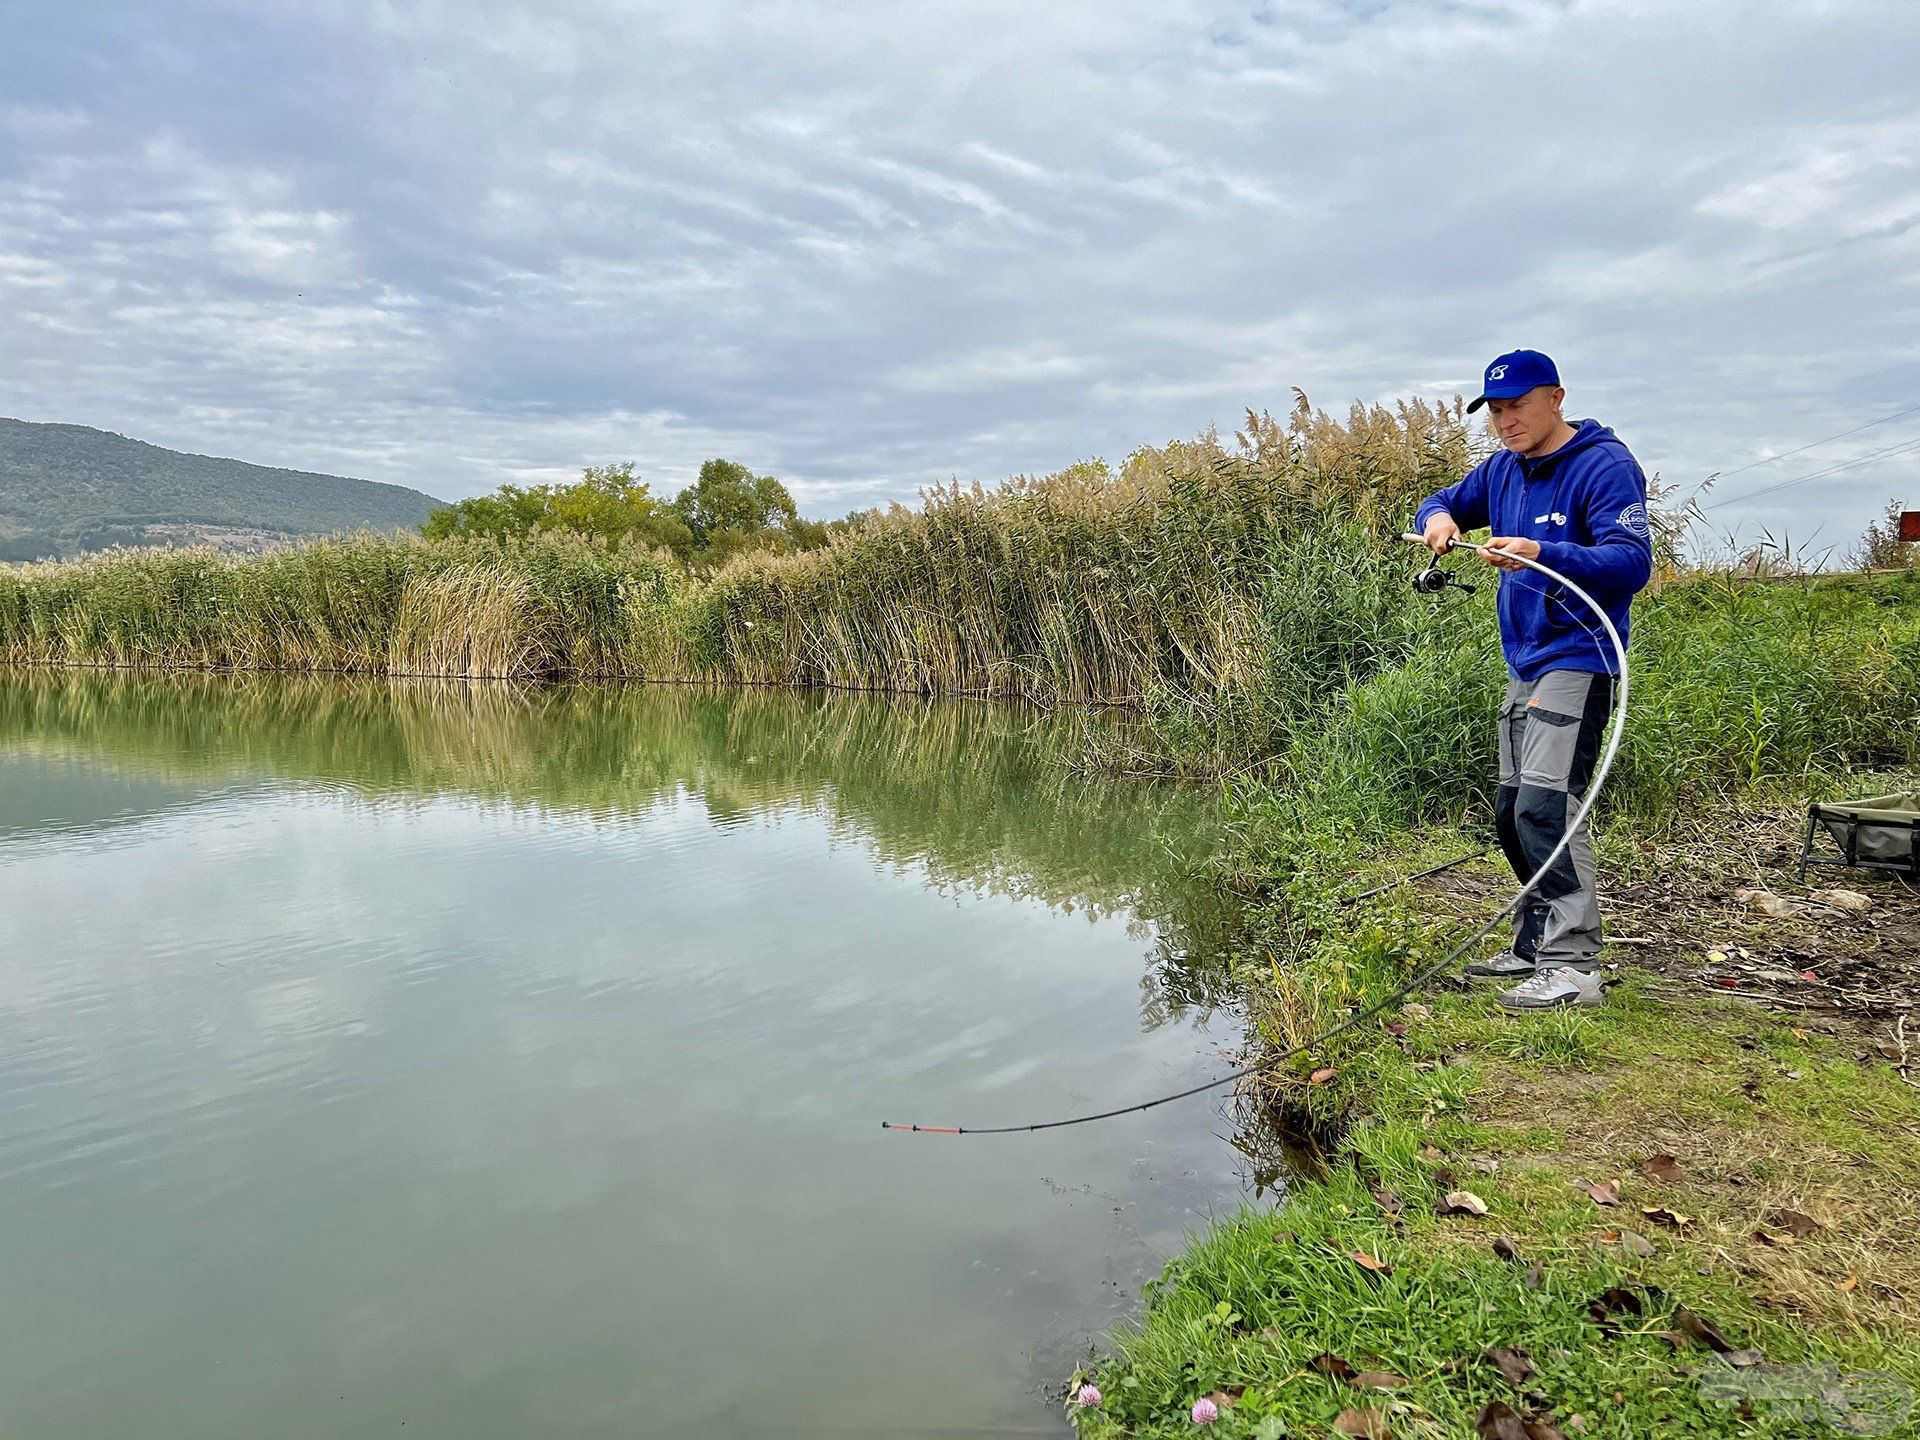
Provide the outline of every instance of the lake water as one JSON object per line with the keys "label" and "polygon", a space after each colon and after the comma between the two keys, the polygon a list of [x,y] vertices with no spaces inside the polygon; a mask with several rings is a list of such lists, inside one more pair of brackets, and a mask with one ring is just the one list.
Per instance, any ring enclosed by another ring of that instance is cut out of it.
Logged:
{"label": "lake water", "polygon": [[1064,1433],[1057,1387],[1192,1229],[1258,1186],[1224,1102],[1209,1095],[1129,1118],[1038,1135],[951,1138],[882,1132],[880,1121],[1022,1124],[1151,1097],[1218,1072],[1238,1030],[1208,999],[1207,909],[1177,878],[1214,823],[1194,795],[1076,778],[1061,770],[1065,723],[978,705],[657,688],[525,690],[233,676],[171,677],[30,672],[0,678],[0,1436],[62,1437],[987,1435]]}

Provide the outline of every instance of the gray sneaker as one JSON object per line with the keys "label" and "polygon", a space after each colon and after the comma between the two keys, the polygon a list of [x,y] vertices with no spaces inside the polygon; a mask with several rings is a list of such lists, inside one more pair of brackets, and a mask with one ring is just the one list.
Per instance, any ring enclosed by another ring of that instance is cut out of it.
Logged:
{"label": "gray sneaker", "polygon": [[1486,960],[1476,962],[1465,967],[1462,973],[1468,978],[1492,980],[1515,981],[1531,976],[1536,972],[1537,964],[1533,959],[1521,957],[1510,949]]}
{"label": "gray sneaker", "polygon": [[1513,1011],[1543,1010],[1567,1006],[1598,1006],[1604,1002],[1603,982],[1597,972],[1565,966],[1557,966],[1537,971],[1534,975],[1497,997],[1496,1002],[1501,1008]]}

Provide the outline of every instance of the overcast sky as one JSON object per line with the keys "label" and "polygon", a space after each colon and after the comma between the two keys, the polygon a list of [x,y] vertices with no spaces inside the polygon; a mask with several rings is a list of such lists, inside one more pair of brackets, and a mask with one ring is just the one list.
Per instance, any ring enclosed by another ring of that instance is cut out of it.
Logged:
{"label": "overcast sky", "polygon": [[[1652,470],[1688,484],[1920,403],[1920,3],[1392,0],[837,3],[365,0],[0,0],[0,414],[91,424],[183,449],[406,483],[449,498],[624,458],[669,490],[715,453],[785,477],[808,513],[825,516],[951,477],[991,480],[1233,423],[1244,406],[1284,408],[1297,385],[1323,405],[1468,388],[1495,351],[1530,344],[1559,358],[1574,413],[1610,423]],[[1894,495],[1920,507],[1920,447],[1713,514],[1720,520],[1841,544]],[[1724,480],[1732,496],[1920,437],[1919,413]]]}

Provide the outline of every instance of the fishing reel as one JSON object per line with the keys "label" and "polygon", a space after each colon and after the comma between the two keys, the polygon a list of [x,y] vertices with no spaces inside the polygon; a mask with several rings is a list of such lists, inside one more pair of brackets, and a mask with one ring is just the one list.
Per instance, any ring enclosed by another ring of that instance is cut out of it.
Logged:
{"label": "fishing reel", "polygon": [[1449,588],[1455,588],[1469,594],[1475,593],[1477,586],[1461,581],[1455,574],[1441,567],[1437,555],[1425,569],[1411,577],[1411,586],[1417,594],[1439,596]]}

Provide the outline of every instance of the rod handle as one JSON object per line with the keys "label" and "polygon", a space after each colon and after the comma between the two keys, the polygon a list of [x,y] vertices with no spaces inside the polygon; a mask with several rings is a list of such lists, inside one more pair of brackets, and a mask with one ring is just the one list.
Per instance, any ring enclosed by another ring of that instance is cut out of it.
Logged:
{"label": "rod handle", "polygon": [[[1474,543],[1458,537],[1454,537],[1448,541],[1448,549],[1462,548],[1469,549],[1479,549]],[[1424,546],[1426,542],[1424,536],[1411,532],[1402,532],[1399,538],[1404,541]]]}

